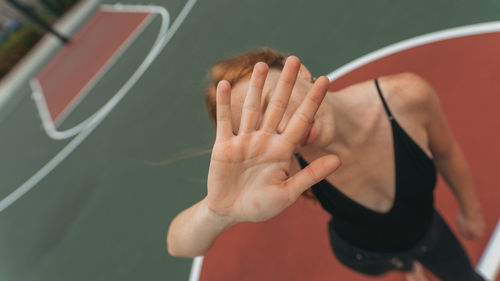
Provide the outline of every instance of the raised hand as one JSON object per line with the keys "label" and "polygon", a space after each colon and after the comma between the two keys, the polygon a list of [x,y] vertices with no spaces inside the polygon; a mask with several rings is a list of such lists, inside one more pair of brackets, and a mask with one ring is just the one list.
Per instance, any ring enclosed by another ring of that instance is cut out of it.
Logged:
{"label": "raised hand", "polygon": [[235,223],[247,221],[259,222],[269,219],[280,213],[294,202],[304,191],[330,174],[340,166],[340,159],[335,155],[327,155],[313,161],[308,167],[291,176],[291,166],[295,149],[309,129],[314,116],[326,93],[329,83],[327,77],[319,77],[282,132],[278,133],[277,128],[283,117],[300,68],[300,60],[295,57],[288,57],[265,114],[260,109],[262,92],[268,71],[268,66],[263,63],[257,63],[254,68],[243,107],[241,121],[237,135],[233,134],[231,107],[231,87],[227,81],[221,81],[217,88],[217,134],[211,157],[208,179],[208,192],[206,203],[210,211]]}

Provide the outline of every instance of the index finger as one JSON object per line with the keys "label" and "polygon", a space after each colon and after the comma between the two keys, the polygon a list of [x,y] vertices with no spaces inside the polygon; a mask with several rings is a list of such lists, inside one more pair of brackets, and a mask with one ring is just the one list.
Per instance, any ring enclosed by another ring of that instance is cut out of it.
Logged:
{"label": "index finger", "polygon": [[323,76],[318,78],[305,98],[297,110],[296,110],[287,126],[282,134],[292,143],[297,143],[303,138],[311,124],[316,113],[320,105],[324,98],[326,93],[329,86],[329,81],[327,77]]}

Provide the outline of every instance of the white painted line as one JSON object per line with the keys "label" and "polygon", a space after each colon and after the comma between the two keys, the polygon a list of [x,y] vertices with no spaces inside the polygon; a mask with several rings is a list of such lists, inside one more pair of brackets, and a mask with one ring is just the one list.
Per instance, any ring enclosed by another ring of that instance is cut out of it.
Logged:
{"label": "white painted line", "polygon": [[[148,55],[130,78],[111,99],[107,102],[103,108],[94,114],[94,118],[90,119],[85,125],[83,130],[74,138],[59,152],[39,170],[24,183],[0,201],[0,212],[5,210],[33,188],[48,174],[56,167],[83,142],[86,138],[102,121],[123,98],[135,84],[148,68],[154,60],[160,53],[175,33],[175,32],[185,19],[197,0],[188,0],[180,14],[175,20],[171,29],[168,29],[169,22],[162,21],[160,31],[154,44]],[[166,11],[162,6],[158,10]]]}
{"label": "white painted line", "polygon": [[77,134],[81,131],[81,127],[75,130],[74,128],[61,132],[57,131],[53,122],[44,97],[41,86],[39,82],[36,78],[30,79],[30,86],[32,90],[32,97],[37,107],[40,118],[42,122],[42,125],[47,135],[53,139],[64,139],[69,136],[73,136]]}
{"label": "white painted line", "polygon": [[[328,79],[332,81],[362,66],[392,54],[408,49],[430,43],[449,39],[480,34],[500,32],[500,21],[489,22],[459,27],[439,31],[426,34],[395,43],[367,54],[344,65],[327,75]],[[480,261],[476,269],[479,272],[488,280],[494,281],[500,269],[500,221],[490,239],[490,243],[486,246]]]}
{"label": "white painted line", "polygon": [[[20,86],[26,83],[33,74],[36,69],[41,65],[42,61],[46,59],[48,55],[56,49],[61,46],[61,41],[51,35],[46,35],[36,45],[0,82],[0,110],[10,99],[16,92]],[[88,0],[84,1],[79,1],[79,3],[67,13],[56,24],[54,28],[64,34],[70,34],[83,20],[91,12],[99,5],[100,0]]]}
{"label": "white painted line", "polygon": [[162,6],[141,5],[129,5],[118,3],[116,4],[102,4],[100,7],[101,10],[111,12],[127,12],[131,13],[135,12],[140,13],[156,13],[158,12],[157,8]]}
{"label": "white painted line", "polygon": [[[88,122],[95,117],[95,113],[85,120],[71,128],[61,131],[57,131],[57,124],[60,124],[64,119],[101,79],[112,66],[125,51],[135,40],[141,33],[144,29],[151,21],[152,17],[148,16],[131,34],[118,49],[108,60],[103,66],[76,96],[54,123],[46,102],[40,82],[34,78],[29,82],[32,90],[32,96],[37,106],[44,130],[49,137],[56,140],[63,140],[74,136],[83,130]],[[168,12],[163,7],[155,6],[148,6],[148,9],[142,8],[142,13],[148,13],[152,15],[158,14],[162,16],[162,22],[170,22],[170,17]],[[106,8],[99,8],[108,12],[117,10],[113,10],[106,4]]]}
{"label": "white painted line", "polygon": [[500,21],[493,21],[495,22],[490,22],[471,25],[447,29],[422,35],[393,44],[367,54],[346,64],[326,76],[332,81],[350,72],[351,71],[376,60],[384,57],[407,49],[426,44],[453,38],[461,37],[480,34],[499,32],[500,30]]}
{"label": "white painted line", "polygon": [[190,281],[198,281],[200,276],[202,265],[204,257],[202,257],[204,256],[194,257],[190,273],[189,280]]}
{"label": "white painted line", "polygon": [[485,248],[486,249],[483,253],[477,265],[476,270],[487,280],[494,281],[498,275],[499,271],[500,259],[500,220],[499,220],[493,233],[488,243]]}
{"label": "white painted line", "polygon": [[64,121],[65,119],[91,90],[102,78],[117,61],[129,47],[145,29],[153,19],[153,13],[149,13],[149,14],[135,29],[125,40],[119,47],[108,59],[103,65],[71,101],[65,109],[58,116],[55,121],[56,127]]}

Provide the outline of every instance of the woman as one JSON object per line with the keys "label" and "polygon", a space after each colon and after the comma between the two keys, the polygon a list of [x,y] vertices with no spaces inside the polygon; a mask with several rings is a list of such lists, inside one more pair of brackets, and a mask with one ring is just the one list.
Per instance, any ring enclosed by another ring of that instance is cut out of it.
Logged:
{"label": "woman", "polygon": [[438,99],[430,86],[418,76],[407,73],[388,76],[356,84],[336,92],[327,92],[329,81],[325,76],[314,80],[306,67],[294,56],[286,58],[270,49],[246,54],[220,62],[212,68],[212,83],[207,92],[206,100],[209,113],[216,122],[217,134],[212,153],[207,184],[208,194],[204,199],[181,213],[171,223],[167,239],[169,254],[193,257],[205,254],[220,234],[237,223],[265,221],[277,215],[310,190],[321,204],[332,216],[330,223],[330,239],[333,250],[338,259],[347,266],[361,273],[376,276],[395,269],[405,272],[407,280],[426,280],[420,263],[442,280],[483,280],[474,270],[464,250],[434,208],[433,191],[436,181],[436,168],[441,173],[456,196],[461,208],[457,221],[459,229],[466,238],[474,238],[483,234],[484,222],[465,158],[454,137],[440,108]]}

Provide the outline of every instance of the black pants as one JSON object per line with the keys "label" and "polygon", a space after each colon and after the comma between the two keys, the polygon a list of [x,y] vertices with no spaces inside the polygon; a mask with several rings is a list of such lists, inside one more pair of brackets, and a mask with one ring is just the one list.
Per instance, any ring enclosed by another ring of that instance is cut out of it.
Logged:
{"label": "black pants", "polygon": [[436,212],[429,230],[421,241],[420,241],[408,251],[395,253],[382,253],[367,251],[356,247],[350,244],[334,233],[330,221],[330,239],[333,250],[338,260],[348,267],[360,273],[373,276],[380,275],[392,270],[408,271],[412,269],[415,260],[419,262],[442,281],[485,281],[474,269],[464,249],[440,215]]}

